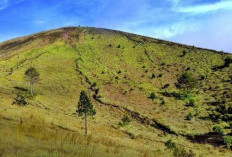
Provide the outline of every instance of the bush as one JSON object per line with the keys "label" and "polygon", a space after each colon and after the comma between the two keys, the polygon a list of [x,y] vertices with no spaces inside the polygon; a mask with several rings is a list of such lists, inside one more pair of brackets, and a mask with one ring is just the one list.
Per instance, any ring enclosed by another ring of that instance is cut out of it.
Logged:
{"label": "bush", "polygon": [[191,150],[188,152],[186,149],[182,148],[176,148],[178,149],[174,149],[173,155],[175,156],[173,157],[196,157],[196,154]]}
{"label": "bush", "polygon": [[153,72],[151,78],[154,79],[155,78],[155,74]]}
{"label": "bush", "polygon": [[157,96],[153,93],[151,93],[149,97],[151,100],[152,98],[152,102],[154,99],[157,99]]}
{"label": "bush", "polygon": [[192,120],[193,116],[194,117],[192,113],[191,112],[186,116],[186,120]]}
{"label": "bush", "polygon": [[184,93],[178,93],[174,91],[175,92],[168,93],[166,90],[165,92],[161,92],[161,94],[167,97],[173,97],[177,99],[178,100],[186,100],[184,99],[189,98],[189,95]]}
{"label": "bush", "polygon": [[173,140],[169,139],[166,143],[165,141],[165,146],[169,149],[175,149],[177,147],[175,143],[171,141]]}
{"label": "bush", "polygon": [[191,99],[186,105],[188,107],[195,107],[196,106],[195,101]]}
{"label": "bush", "polygon": [[120,74],[122,73],[120,69],[117,73]]}
{"label": "bush", "polygon": [[166,63],[164,62],[162,62],[161,65],[162,66],[166,65]]}
{"label": "bush", "polygon": [[158,76],[159,78],[163,76],[163,74],[159,74]]}
{"label": "bush", "polygon": [[122,121],[124,124],[128,124],[130,121],[129,117],[126,115],[124,115],[123,119],[122,117]]}
{"label": "bush", "polygon": [[214,127],[213,130],[214,132],[219,134],[222,135],[224,134],[224,131],[222,127],[218,125]]}
{"label": "bush", "polygon": [[179,82],[176,83],[176,87],[179,88],[181,88],[186,90],[190,90],[196,87],[198,83],[198,81],[195,77],[191,76],[193,75],[187,72],[186,72],[184,73],[183,73],[177,81]]}
{"label": "bush", "polygon": [[220,66],[216,66],[211,69],[213,70],[217,70],[222,69],[228,67],[229,67],[232,62],[232,58],[228,57],[224,59],[224,64]]}
{"label": "bush", "polygon": [[93,83],[92,83],[91,87],[96,87],[97,85],[97,83],[95,82]]}
{"label": "bush", "polygon": [[225,58],[224,62],[224,66],[226,67],[230,67],[229,66],[232,62],[232,58],[228,57],[226,58]]}
{"label": "bush", "polygon": [[160,105],[165,105],[165,102],[163,98],[161,98],[161,102]]}
{"label": "bush", "polygon": [[169,87],[170,85],[171,84],[166,84],[161,88],[164,89],[165,89]]}
{"label": "bush", "polygon": [[232,144],[232,136],[224,136],[223,139],[224,145],[225,143],[227,147],[229,150]]}
{"label": "bush", "polygon": [[213,112],[209,113],[209,117],[213,120],[220,120],[223,116],[219,113],[216,111],[211,111]]}
{"label": "bush", "polygon": [[127,115],[123,115],[125,116],[121,119],[122,121],[123,122],[119,122],[119,126],[124,126],[130,123],[130,119]]}
{"label": "bush", "polygon": [[173,152],[173,156],[176,157],[196,157],[196,155],[192,150],[188,151],[184,148],[180,146],[178,146],[173,142],[169,139],[166,143],[165,141],[165,145],[169,150],[170,148]]}
{"label": "bush", "polygon": [[23,106],[27,105],[27,102],[25,101],[25,97],[19,93],[18,93],[14,99],[13,103],[11,104],[14,105],[16,104],[17,105]]}

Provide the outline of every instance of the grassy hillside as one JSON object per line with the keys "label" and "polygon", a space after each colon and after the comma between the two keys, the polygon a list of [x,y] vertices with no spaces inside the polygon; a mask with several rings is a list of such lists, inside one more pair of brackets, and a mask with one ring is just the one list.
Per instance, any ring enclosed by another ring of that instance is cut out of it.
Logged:
{"label": "grassy hillside", "polygon": [[[223,140],[224,135],[230,136],[231,132],[232,122],[232,74],[231,59],[232,55],[220,52],[183,45],[122,32],[103,29],[77,27],[79,28],[64,28],[40,33],[25,37],[14,39],[0,44],[0,156],[52,156],[56,157],[69,156],[146,156],[202,156],[211,156],[223,157],[231,155],[231,150],[226,147]],[[84,120],[76,114],[79,95],[82,90],[87,91],[97,112],[95,116],[88,119],[89,132],[87,137],[84,136]],[[24,75],[28,67],[34,67],[40,74],[40,81],[35,84],[35,96],[30,96],[30,86]],[[18,93],[25,97],[28,106],[11,105]],[[125,115],[131,120],[127,125],[119,125]],[[223,128],[224,134],[216,129],[212,129],[216,126]]]}

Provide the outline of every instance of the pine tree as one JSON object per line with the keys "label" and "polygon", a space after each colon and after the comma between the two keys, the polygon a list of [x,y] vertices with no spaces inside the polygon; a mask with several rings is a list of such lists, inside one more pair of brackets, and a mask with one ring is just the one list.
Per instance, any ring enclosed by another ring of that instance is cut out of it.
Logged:
{"label": "pine tree", "polygon": [[94,109],[92,104],[86,92],[85,91],[81,91],[79,100],[78,105],[78,109],[75,111],[79,114],[77,115],[80,116],[84,115],[85,121],[85,135],[87,135],[87,116],[92,116],[96,114],[96,113],[95,109]]}

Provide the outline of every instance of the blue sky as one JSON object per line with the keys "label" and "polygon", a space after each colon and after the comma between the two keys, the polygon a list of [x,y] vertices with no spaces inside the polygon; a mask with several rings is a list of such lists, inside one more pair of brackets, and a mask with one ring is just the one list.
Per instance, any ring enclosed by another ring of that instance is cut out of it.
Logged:
{"label": "blue sky", "polygon": [[7,40],[16,37],[30,34],[45,30],[67,26],[87,26],[100,27],[125,31],[148,36],[197,46],[207,48],[232,52],[232,0],[0,0],[0,41]]}

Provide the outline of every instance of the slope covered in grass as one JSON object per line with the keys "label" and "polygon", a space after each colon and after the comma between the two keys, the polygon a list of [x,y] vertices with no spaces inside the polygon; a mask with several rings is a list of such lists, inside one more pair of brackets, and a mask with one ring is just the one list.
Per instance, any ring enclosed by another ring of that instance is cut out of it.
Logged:
{"label": "slope covered in grass", "polygon": [[[188,46],[117,31],[93,28],[74,27],[54,30],[12,40],[0,44],[0,134],[0,156],[36,156],[40,155],[45,156],[168,156],[174,156],[172,149],[167,149],[165,143],[170,139],[176,143],[178,147],[183,148],[188,152],[192,150],[196,156],[228,156],[232,152],[224,147],[221,134],[218,141],[214,142],[207,139],[203,141],[193,137],[213,132],[214,125],[220,125],[224,130],[224,134],[230,135],[232,117],[229,109],[232,99],[232,69],[230,65],[230,54]],[[84,121],[75,113],[79,96],[82,90],[88,91],[97,113],[94,117],[88,119],[89,135],[84,138]],[[29,82],[24,79],[25,71],[30,67],[34,67],[40,74],[40,81],[35,84],[35,96],[31,97],[29,93]],[[28,106],[11,105],[17,93],[25,95]],[[180,80],[186,74],[197,83],[190,89],[181,87],[185,82]],[[118,125],[122,118],[127,115],[131,121],[125,125]]]}

